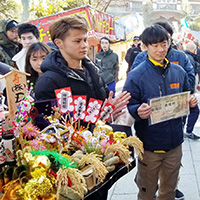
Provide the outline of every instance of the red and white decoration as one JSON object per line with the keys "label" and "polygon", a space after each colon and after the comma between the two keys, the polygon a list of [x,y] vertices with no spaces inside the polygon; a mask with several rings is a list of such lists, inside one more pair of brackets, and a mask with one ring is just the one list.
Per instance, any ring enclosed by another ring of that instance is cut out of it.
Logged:
{"label": "red and white decoration", "polygon": [[101,113],[100,112],[103,101],[92,98],[89,99],[88,105],[86,110],[87,100],[87,96],[83,95],[81,96],[77,96],[79,95],[72,96],[71,87],[67,87],[65,88],[55,90],[55,92],[60,112],[63,114],[71,112],[73,112],[73,121],[82,120],[89,123],[96,123],[98,119],[103,120],[101,121],[107,122],[113,111],[115,107],[111,104],[107,102],[103,107]]}
{"label": "red and white decoration", "polygon": [[83,120],[85,118],[86,104],[87,97],[85,96],[73,96],[74,102],[74,107],[73,116],[75,120]]}
{"label": "red and white decoration", "polygon": [[90,98],[87,109],[86,114],[84,121],[91,123],[96,123],[98,119],[99,111],[100,113],[101,106],[103,102],[101,100],[97,100],[92,98]]}
{"label": "red and white decoration", "polygon": [[107,102],[103,107],[101,112],[100,115],[99,120],[104,121],[102,122],[107,122],[112,113],[114,109],[114,105],[111,104]]}
{"label": "red and white decoration", "polygon": [[61,113],[64,114],[68,112],[72,112],[74,109],[72,94],[71,89],[70,87],[66,87],[68,88],[64,88],[55,90],[55,92],[59,108]]}

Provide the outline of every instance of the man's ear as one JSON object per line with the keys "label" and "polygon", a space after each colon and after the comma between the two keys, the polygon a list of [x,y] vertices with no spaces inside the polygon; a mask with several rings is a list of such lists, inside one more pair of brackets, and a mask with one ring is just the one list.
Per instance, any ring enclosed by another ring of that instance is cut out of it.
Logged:
{"label": "man's ear", "polygon": [[144,43],[141,43],[141,47],[142,51],[147,51],[148,48],[147,47]]}
{"label": "man's ear", "polygon": [[63,43],[61,39],[57,38],[54,40],[54,42],[59,49],[60,49]]}

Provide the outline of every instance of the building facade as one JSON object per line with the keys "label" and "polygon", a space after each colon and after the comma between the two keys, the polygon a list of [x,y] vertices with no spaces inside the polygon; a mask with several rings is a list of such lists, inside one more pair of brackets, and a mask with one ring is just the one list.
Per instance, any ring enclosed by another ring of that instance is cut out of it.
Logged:
{"label": "building facade", "polygon": [[200,12],[200,0],[115,0],[111,1],[109,6],[106,11],[114,16],[119,17],[132,13],[136,12],[140,14],[140,15],[144,17],[144,21],[146,21],[146,25],[148,25],[155,21],[161,20],[164,19],[172,22],[173,21],[178,21],[182,18],[186,16],[196,17]]}

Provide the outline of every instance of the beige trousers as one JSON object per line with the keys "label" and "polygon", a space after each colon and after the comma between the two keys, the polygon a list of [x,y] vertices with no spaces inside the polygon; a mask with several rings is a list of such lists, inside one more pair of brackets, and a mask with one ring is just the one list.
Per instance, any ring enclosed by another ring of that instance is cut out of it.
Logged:
{"label": "beige trousers", "polygon": [[[165,153],[156,153],[148,151],[145,151],[143,156],[143,160],[138,160],[138,170],[135,179],[135,181],[139,189],[138,198],[138,200],[152,200],[155,198],[153,198],[157,190],[158,190],[158,195],[157,200],[174,200],[175,196],[175,190],[179,173],[180,166],[181,166],[182,151],[182,147],[180,144],[178,147]],[[159,180],[159,189],[158,186],[158,178]]]}

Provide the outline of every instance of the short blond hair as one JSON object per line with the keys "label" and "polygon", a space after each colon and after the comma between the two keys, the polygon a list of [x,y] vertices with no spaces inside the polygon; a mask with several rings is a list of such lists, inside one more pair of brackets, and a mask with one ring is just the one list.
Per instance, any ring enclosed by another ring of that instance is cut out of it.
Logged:
{"label": "short blond hair", "polygon": [[82,30],[86,32],[87,32],[87,26],[83,21],[78,19],[75,17],[69,17],[65,16],[65,17],[60,18],[54,21],[53,22],[50,26],[49,28],[49,32],[53,43],[56,38],[63,40],[67,35],[69,30],[72,29],[77,29]]}

